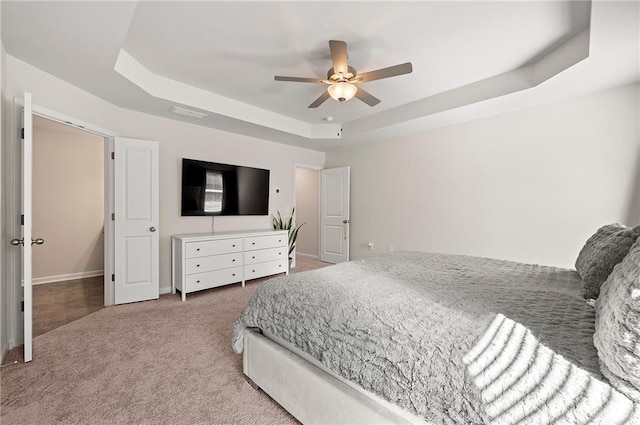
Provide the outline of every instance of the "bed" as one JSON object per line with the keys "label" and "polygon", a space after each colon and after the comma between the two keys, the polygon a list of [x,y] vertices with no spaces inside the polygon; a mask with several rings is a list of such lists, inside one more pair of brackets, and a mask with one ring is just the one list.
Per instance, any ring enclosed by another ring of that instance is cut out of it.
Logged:
{"label": "bed", "polygon": [[598,350],[594,347],[595,309],[584,297],[583,278],[573,270],[478,257],[416,252],[396,252],[273,279],[260,286],[234,325],[233,349],[243,353],[245,374],[303,423],[537,424],[640,423],[640,405],[611,384],[602,374]]}

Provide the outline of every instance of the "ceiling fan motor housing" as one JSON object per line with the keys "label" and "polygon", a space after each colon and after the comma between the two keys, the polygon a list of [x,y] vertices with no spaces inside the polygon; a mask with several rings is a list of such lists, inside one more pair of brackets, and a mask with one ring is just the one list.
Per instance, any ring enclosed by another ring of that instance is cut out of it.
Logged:
{"label": "ceiling fan motor housing", "polygon": [[347,66],[348,70],[347,74],[337,73],[335,72],[333,67],[328,70],[327,75],[327,79],[332,82],[347,82],[355,78],[357,74],[356,69],[351,66]]}

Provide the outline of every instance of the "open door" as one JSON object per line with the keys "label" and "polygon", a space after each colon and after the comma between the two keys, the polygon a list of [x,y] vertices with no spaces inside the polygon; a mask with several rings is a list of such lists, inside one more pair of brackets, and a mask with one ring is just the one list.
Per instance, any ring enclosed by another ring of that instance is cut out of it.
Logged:
{"label": "open door", "polygon": [[32,173],[33,151],[33,118],[32,95],[25,92],[22,107],[21,137],[18,139],[21,144],[17,149],[19,156],[20,174],[16,177],[20,186],[21,238],[15,238],[10,241],[11,245],[17,249],[22,246],[21,256],[14,257],[20,260],[19,278],[16,283],[18,296],[22,291],[23,331],[23,342],[24,346],[23,353],[25,362],[30,362],[33,357],[33,300],[32,277],[32,244],[44,244],[44,239],[33,239],[32,234]]}
{"label": "open door", "polygon": [[321,211],[320,224],[321,228],[320,237],[320,261],[334,263],[349,261],[350,190],[350,166],[330,169],[323,169],[321,175]]}
{"label": "open door", "polygon": [[[23,304],[24,311],[23,316],[24,323],[23,328],[24,356],[24,361],[29,363],[32,359],[33,351],[33,333],[32,328],[33,324],[32,271],[32,160],[33,139],[32,124],[33,119],[31,93],[24,93],[23,119],[22,160],[22,218],[23,222],[22,231],[22,238],[19,242],[23,245],[22,260]],[[17,245],[15,239],[11,241],[13,245]]]}
{"label": "open door", "polygon": [[115,212],[113,218],[115,222],[115,248],[114,299],[116,304],[128,303],[159,298],[159,234],[157,230],[159,221],[159,159],[158,142],[115,137],[114,165],[115,175]]}

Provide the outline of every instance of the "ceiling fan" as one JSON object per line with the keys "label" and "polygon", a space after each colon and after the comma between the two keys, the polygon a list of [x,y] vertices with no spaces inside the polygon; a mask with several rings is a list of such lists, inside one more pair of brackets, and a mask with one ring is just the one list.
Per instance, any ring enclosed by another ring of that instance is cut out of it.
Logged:
{"label": "ceiling fan", "polygon": [[337,40],[330,40],[329,44],[333,66],[327,73],[327,79],[297,77],[275,76],[275,81],[282,81],[316,83],[328,84],[327,90],[312,103],[307,108],[317,108],[330,97],[338,101],[343,102],[350,99],[354,96],[368,105],[372,107],[380,103],[379,99],[354,84],[356,84],[407,74],[412,72],[412,64],[409,62],[364,73],[358,74],[354,68],[348,65],[347,58],[348,58],[346,42]]}

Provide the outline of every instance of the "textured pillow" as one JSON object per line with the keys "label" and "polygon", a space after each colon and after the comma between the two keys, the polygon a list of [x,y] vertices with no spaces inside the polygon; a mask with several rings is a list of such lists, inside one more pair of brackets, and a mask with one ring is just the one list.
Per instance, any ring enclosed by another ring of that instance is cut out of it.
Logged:
{"label": "textured pillow", "polygon": [[575,265],[576,269],[583,281],[584,294],[585,298],[597,298],[600,291],[600,287],[605,281],[613,270],[614,266],[623,260],[636,240],[640,237],[640,225],[632,228],[619,224],[610,224],[602,227],[592,236],[588,239],[578,256]]}
{"label": "textured pillow", "polygon": [[600,295],[595,304],[596,321],[595,325],[594,344],[597,349],[600,362],[600,368],[603,374],[613,386],[636,402],[640,402],[640,239],[633,246],[623,261],[616,266],[607,280],[602,286]]}

